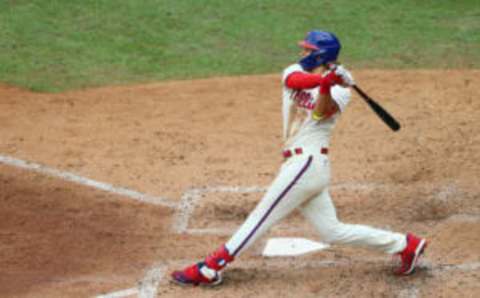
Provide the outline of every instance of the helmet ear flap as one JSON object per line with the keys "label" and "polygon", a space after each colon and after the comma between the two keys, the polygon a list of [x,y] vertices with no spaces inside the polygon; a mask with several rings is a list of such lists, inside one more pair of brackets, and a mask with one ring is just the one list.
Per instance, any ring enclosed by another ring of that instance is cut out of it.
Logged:
{"label": "helmet ear flap", "polygon": [[324,54],[326,53],[326,49],[319,49],[314,51],[313,51],[308,55],[300,60],[299,62],[304,69],[307,70],[311,70],[322,65],[327,63],[327,62],[324,58]]}
{"label": "helmet ear flap", "polygon": [[299,62],[299,63],[302,67],[304,69],[308,71],[312,70],[318,66],[319,65],[318,62],[317,57],[313,56],[311,52],[310,54],[302,58]]}

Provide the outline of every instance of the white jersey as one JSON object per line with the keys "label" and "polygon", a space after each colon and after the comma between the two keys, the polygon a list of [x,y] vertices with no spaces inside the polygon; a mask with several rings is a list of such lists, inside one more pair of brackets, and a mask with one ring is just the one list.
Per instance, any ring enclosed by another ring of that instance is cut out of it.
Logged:
{"label": "white jersey", "polygon": [[331,133],[338,117],[345,109],[351,98],[351,93],[349,89],[336,85],[331,88],[331,94],[339,109],[330,117],[324,120],[317,121],[312,119],[312,113],[319,96],[319,88],[305,89],[301,90],[291,89],[286,86],[286,80],[289,75],[295,72],[301,72],[308,73],[302,69],[301,64],[293,64],[284,70],[282,79],[283,89],[283,135],[285,143],[285,148],[306,147],[314,146],[315,148],[328,147]]}

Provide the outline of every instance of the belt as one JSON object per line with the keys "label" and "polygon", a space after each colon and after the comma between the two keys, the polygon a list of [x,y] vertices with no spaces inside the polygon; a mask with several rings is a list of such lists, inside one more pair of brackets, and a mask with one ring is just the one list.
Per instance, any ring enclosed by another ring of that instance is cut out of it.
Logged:
{"label": "belt", "polygon": [[[293,156],[294,155],[299,155],[303,154],[303,149],[299,147],[296,148],[290,149],[288,149],[283,151],[283,153],[282,153],[284,158],[287,159]],[[326,155],[328,154],[328,148],[324,147],[323,146],[320,150],[320,153]]]}

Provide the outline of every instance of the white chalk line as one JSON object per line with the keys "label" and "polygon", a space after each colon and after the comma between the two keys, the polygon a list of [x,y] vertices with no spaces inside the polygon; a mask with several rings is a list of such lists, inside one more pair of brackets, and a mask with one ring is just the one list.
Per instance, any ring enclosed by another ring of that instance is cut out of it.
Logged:
{"label": "white chalk line", "polygon": [[165,274],[167,268],[163,265],[157,265],[148,271],[144,278],[142,280],[139,285],[139,298],[155,298],[157,295],[158,287],[161,280]]}
{"label": "white chalk line", "polygon": [[159,285],[166,272],[166,267],[162,264],[154,266],[146,272],[145,276],[139,281],[137,286],[127,289],[113,292],[96,296],[96,298],[118,298],[134,296],[141,298],[155,298],[157,295]]}
{"label": "white chalk line", "polygon": [[183,233],[187,230],[190,217],[194,210],[197,201],[201,198],[201,194],[199,189],[190,189],[185,192],[182,196],[178,205],[178,207],[173,219],[173,223],[172,230],[176,233]]}
{"label": "white chalk line", "polygon": [[126,197],[135,200],[151,204],[174,208],[178,205],[176,203],[162,197],[153,196],[123,187],[117,187],[107,183],[96,181],[95,180],[80,176],[73,173],[59,170],[35,163],[22,160],[7,156],[0,155],[0,162],[7,165],[25,169],[57,178],[67,181],[90,187],[112,193]]}
{"label": "white chalk line", "polygon": [[[220,186],[216,187],[193,188],[188,190],[182,195],[177,210],[174,216],[172,229],[176,233],[206,233],[202,229],[198,229],[198,231],[194,232],[189,231],[188,227],[190,218],[193,213],[196,206],[198,202],[202,197],[203,194],[212,193],[222,192],[233,193],[254,193],[266,191],[266,187],[260,187],[256,186],[252,187],[239,187]],[[212,231],[215,233],[216,228]]]}
{"label": "white chalk line", "polygon": [[400,291],[398,297],[401,298],[414,298],[418,297],[419,289],[416,287],[412,285],[411,285],[407,287],[407,288]]}
{"label": "white chalk line", "polygon": [[129,297],[135,295],[136,295],[139,293],[139,289],[137,288],[129,288],[131,289],[127,289],[114,292],[102,295],[96,296],[96,298],[118,298]]}

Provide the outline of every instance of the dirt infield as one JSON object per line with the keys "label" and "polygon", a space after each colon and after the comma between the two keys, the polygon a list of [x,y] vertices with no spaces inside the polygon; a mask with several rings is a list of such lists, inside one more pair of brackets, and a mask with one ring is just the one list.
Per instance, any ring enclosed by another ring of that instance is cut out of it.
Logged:
{"label": "dirt infield", "polygon": [[[340,217],[344,222],[363,223],[404,232],[413,231],[425,236],[432,242],[416,275],[400,278],[391,275],[391,257],[362,249],[335,247],[298,258],[264,258],[259,255],[265,239],[256,244],[225,272],[225,285],[214,289],[184,289],[168,283],[168,272],[200,258],[222,243],[247,215],[275,175],[281,163],[281,125],[279,76],[275,75],[169,82],[136,86],[120,86],[55,94],[36,94],[5,85],[0,88],[0,297],[186,297],[472,297],[480,295],[480,71],[355,71],[357,82],[397,118],[404,127],[397,133],[391,133],[357,96],[339,122],[330,147],[333,173],[332,193]],[[296,213],[273,229],[268,236],[300,236],[318,240],[313,229]]]}

